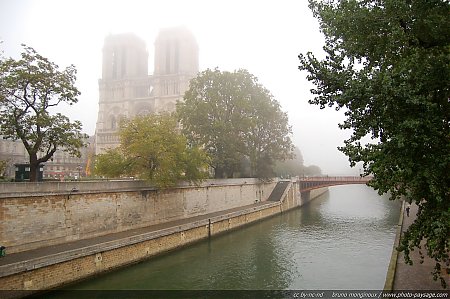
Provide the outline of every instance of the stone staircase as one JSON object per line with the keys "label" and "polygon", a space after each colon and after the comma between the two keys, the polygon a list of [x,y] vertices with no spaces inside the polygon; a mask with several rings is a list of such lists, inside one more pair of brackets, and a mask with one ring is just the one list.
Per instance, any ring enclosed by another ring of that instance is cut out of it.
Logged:
{"label": "stone staircase", "polygon": [[288,181],[281,181],[277,183],[277,184],[270,195],[268,199],[268,201],[281,201],[286,189],[290,184],[292,182]]}

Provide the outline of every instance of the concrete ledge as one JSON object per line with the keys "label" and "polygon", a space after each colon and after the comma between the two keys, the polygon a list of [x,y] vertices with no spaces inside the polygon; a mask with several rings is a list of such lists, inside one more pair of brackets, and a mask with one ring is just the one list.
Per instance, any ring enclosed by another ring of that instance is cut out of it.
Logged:
{"label": "concrete ledge", "polygon": [[238,211],[225,214],[209,218],[212,224],[213,223],[218,222],[232,218],[248,214],[252,212],[260,211],[269,208],[275,207],[279,207],[281,205],[277,202],[265,202],[264,204],[243,210]]}
{"label": "concrete ledge", "polygon": [[405,201],[403,201],[401,208],[399,220],[397,227],[396,235],[392,251],[387,273],[384,287],[384,291],[392,291],[393,289],[397,263],[399,253],[397,249],[397,248],[400,244],[401,234],[402,233],[403,221],[404,213]]}

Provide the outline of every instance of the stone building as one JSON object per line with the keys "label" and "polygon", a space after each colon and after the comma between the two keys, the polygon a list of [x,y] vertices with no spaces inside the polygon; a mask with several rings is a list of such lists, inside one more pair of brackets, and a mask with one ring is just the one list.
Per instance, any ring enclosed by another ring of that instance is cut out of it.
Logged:
{"label": "stone building", "polygon": [[[160,30],[154,44],[154,68],[153,75],[148,74],[149,57],[146,43],[134,34],[124,34],[110,35],[105,38],[103,50],[102,77],[99,81],[99,109],[95,136],[88,139],[89,147],[81,149],[82,158],[71,157],[68,153],[58,150],[54,155],[52,159],[44,163],[44,179],[75,179],[89,175],[90,158],[95,154],[101,153],[107,148],[116,147],[119,143],[117,132],[119,122],[122,117],[131,117],[142,114],[168,112],[174,111],[177,100],[181,100],[189,85],[189,80],[197,75],[199,62],[198,46],[194,36],[189,30],[183,27],[177,27]],[[29,157],[21,141],[3,140],[0,135],[0,160],[7,161],[7,167],[3,175],[9,178],[14,176],[16,163],[29,163]]]}
{"label": "stone building", "polygon": [[[54,154],[51,159],[44,163],[43,172],[43,178],[46,179],[65,180],[70,179],[78,179],[87,175],[86,173],[89,156],[93,154],[93,148],[94,139],[92,136],[86,141],[89,145],[80,149],[81,157],[73,157],[68,153],[58,149]],[[0,176],[3,176],[7,178],[14,178],[16,169],[15,164],[29,164],[29,156],[21,140],[4,140],[0,135],[0,160],[6,161],[6,168],[4,173],[0,173]]]}
{"label": "stone building", "polygon": [[20,141],[16,141],[5,139],[0,135],[0,161],[6,161],[6,167],[0,175],[9,178],[14,177],[15,173],[15,168],[14,164],[23,163],[28,163],[29,159],[28,154],[22,142]]}
{"label": "stone building", "polygon": [[110,35],[105,38],[103,50],[102,77],[99,81],[99,107],[95,137],[95,154],[103,153],[106,148],[113,148],[119,145],[117,132],[120,119],[151,113],[171,112],[175,110],[176,100],[181,100],[189,85],[189,80],[196,76],[198,72],[198,46],[195,38],[190,31],[182,26],[161,30],[154,43],[154,68],[153,75],[148,75],[148,53],[145,42],[134,34],[124,34]]}

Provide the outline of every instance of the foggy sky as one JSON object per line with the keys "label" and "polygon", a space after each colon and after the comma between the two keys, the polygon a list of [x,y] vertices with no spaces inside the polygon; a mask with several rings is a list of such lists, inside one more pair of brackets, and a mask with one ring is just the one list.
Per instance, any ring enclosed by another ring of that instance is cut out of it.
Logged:
{"label": "foggy sky", "polygon": [[199,45],[200,70],[217,67],[224,72],[244,68],[257,77],[264,86],[269,89],[289,116],[289,121],[293,128],[293,140],[302,152],[306,165],[317,164],[325,174],[336,174],[359,173],[359,169],[349,170],[347,158],[336,149],[350,133],[338,129],[337,124],[343,120],[343,114],[332,109],[322,110],[307,103],[312,97],[309,91],[312,86],[306,79],[306,73],[298,70],[298,54],[310,51],[321,53],[323,38],[317,22],[308,8],[306,0],[228,0],[224,1],[176,0],[63,0],[0,0],[0,40],[4,41],[0,47],[5,56],[17,58],[21,51],[20,43],[24,43],[36,49],[38,53],[56,63],[62,68],[74,63],[78,71],[76,87],[82,92],[78,103],[71,107],[61,107],[60,111],[74,120],[80,120],[83,124],[83,130],[90,135],[94,135],[98,109],[98,80],[101,76],[101,52],[105,36],[112,33],[134,32],[146,41],[149,54],[149,74],[153,72],[154,41],[160,28],[184,25],[190,29],[195,36]]}

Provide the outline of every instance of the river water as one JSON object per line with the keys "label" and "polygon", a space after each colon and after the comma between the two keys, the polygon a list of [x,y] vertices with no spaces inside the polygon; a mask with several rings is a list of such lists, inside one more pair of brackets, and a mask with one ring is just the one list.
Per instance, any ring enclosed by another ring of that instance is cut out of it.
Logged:
{"label": "river water", "polygon": [[65,289],[92,290],[240,290],[337,289],[379,290],[383,288],[388,265],[393,245],[400,207],[399,203],[390,201],[385,197],[380,197],[374,190],[362,185],[346,185],[348,186],[331,187],[328,192],[302,207],[225,234],[153,258],[149,260],[72,285]]}

